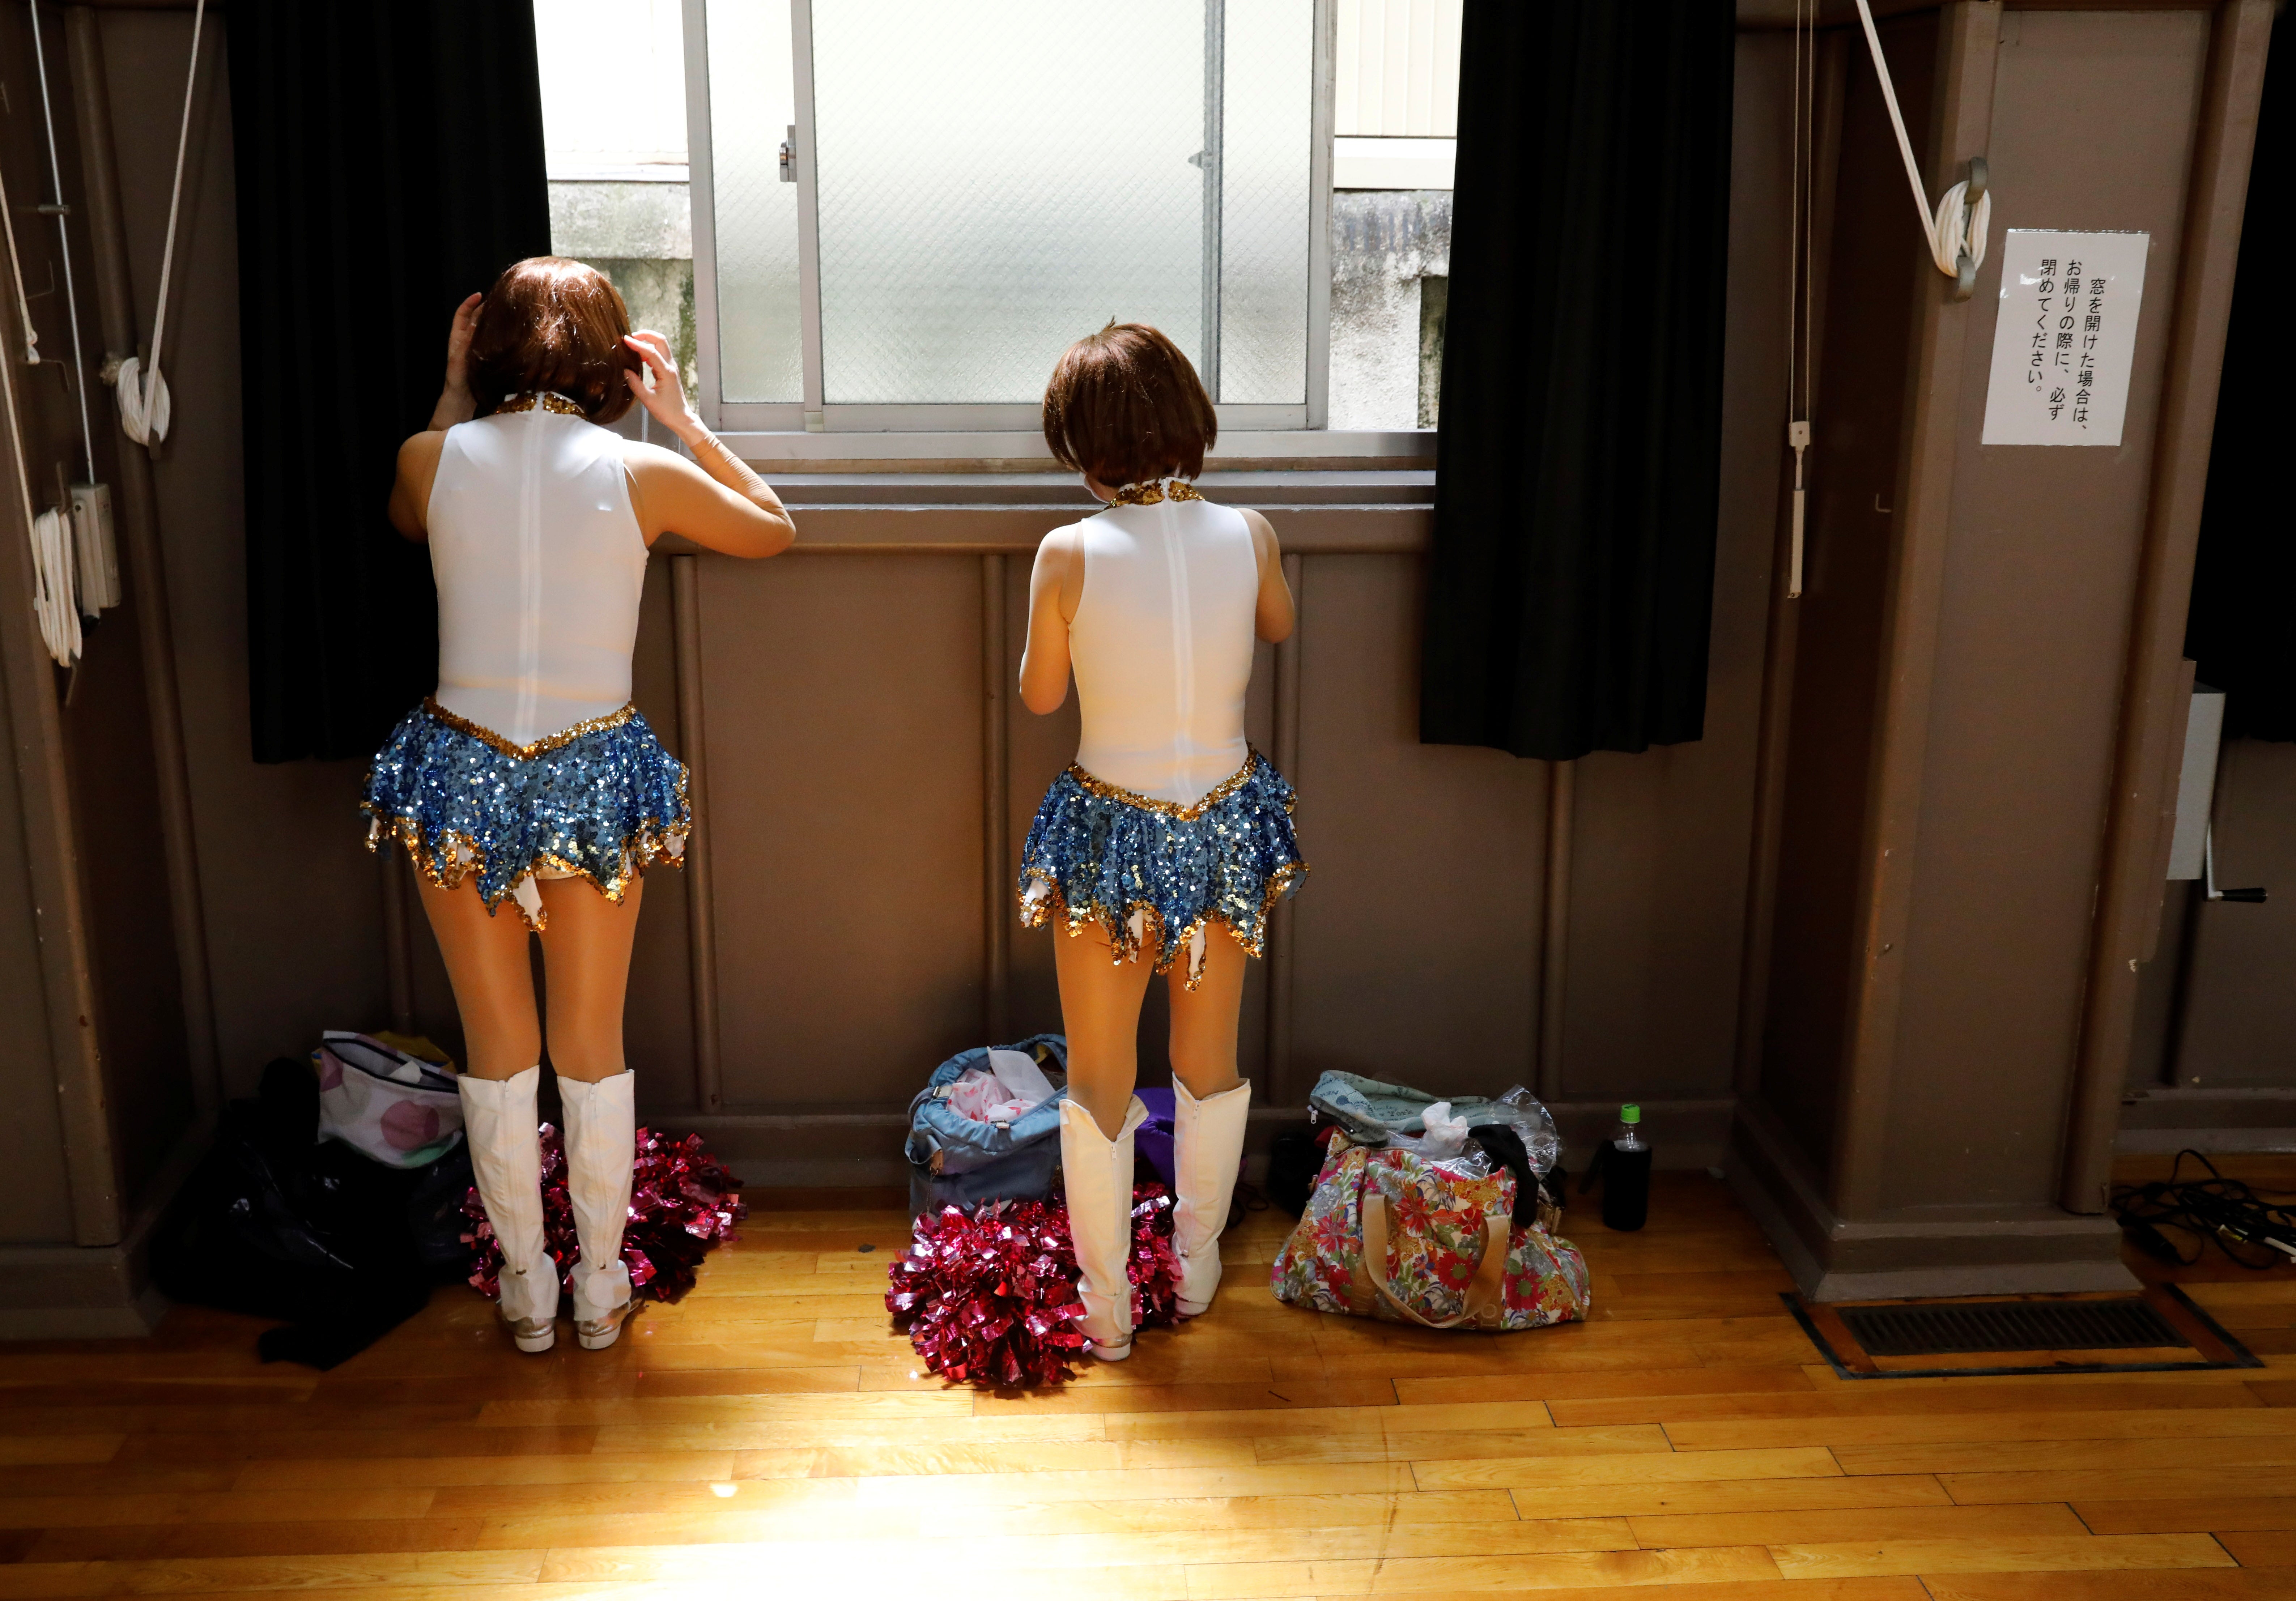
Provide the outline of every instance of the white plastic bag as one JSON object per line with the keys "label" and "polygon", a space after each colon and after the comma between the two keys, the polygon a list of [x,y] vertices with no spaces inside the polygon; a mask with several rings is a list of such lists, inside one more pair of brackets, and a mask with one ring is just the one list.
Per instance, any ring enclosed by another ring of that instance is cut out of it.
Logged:
{"label": "white plastic bag", "polygon": [[398,1168],[424,1167],[449,1150],[463,1132],[459,1093],[453,1076],[370,1037],[346,1030],[327,1030],[311,1058],[320,1083],[320,1139],[339,1139],[383,1165]]}

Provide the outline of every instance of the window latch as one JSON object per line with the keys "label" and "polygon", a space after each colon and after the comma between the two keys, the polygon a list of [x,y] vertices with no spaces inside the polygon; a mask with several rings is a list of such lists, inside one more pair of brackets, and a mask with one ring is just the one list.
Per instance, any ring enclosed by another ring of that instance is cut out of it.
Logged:
{"label": "window latch", "polygon": [[795,167],[794,146],[797,130],[795,125],[787,125],[787,136],[780,146],[778,169],[780,182],[791,185],[797,181]]}

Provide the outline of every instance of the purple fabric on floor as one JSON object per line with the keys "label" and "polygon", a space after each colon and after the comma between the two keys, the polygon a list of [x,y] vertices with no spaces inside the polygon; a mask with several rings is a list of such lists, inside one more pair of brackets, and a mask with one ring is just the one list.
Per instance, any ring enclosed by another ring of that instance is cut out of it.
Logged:
{"label": "purple fabric on floor", "polygon": [[1174,1154],[1176,1102],[1174,1090],[1168,1087],[1141,1088],[1135,1092],[1147,1111],[1148,1118],[1135,1131],[1136,1159],[1145,1163],[1165,1186],[1177,1190]]}

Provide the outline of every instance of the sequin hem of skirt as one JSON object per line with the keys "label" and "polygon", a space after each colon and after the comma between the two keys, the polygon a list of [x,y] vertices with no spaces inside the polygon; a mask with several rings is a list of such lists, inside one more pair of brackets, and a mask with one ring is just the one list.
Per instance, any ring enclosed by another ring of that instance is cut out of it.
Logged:
{"label": "sequin hem of skirt", "polygon": [[449,890],[472,878],[490,913],[509,899],[537,932],[547,922],[535,896],[517,897],[529,874],[582,878],[617,905],[648,866],[663,859],[679,866],[691,826],[686,768],[665,751],[644,718],[634,710],[584,727],[574,737],[524,758],[498,735],[438,714],[425,702],[401,722],[378,752],[365,781],[361,809],[367,818],[370,850],[395,837],[429,883]]}
{"label": "sequin hem of skirt", "polygon": [[[1022,922],[1032,928],[1056,920],[1073,936],[1090,924],[1100,927],[1118,964],[1152,951],[1155,971],[1167,972],[1207,924],[1217,921],[1252,956],[1263,954],[1267,916],[1276,900],[1294,891],[1309,867],[1300,854],[1292,819],[1295,793],[1280,774],[1255,751],[1242,769],[1192,809],[1136,798],[1073,767],[1050,785],[1026,838],[1018,883]],[[1192,963],[1189,987],[1201,978]]]}

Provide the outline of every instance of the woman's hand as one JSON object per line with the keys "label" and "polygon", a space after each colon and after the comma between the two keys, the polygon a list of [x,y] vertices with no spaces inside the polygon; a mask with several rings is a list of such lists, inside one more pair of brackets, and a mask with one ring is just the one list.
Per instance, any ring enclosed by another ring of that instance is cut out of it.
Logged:
{"label": "woman's hand", "polygon": [[626,345],[639,357],[653,381],[650,389],[637,373],[626,371],[623,375],[636,398],[650,415],[690,445],[705,428],[685,397],[681,379],[666,337],[656,332],[642,331],[624,336]]}
{"label": "woman's hand", "polygon": [[457,308],[450,325],[444,384],[428,429],[438,432],[471,419],[476,407],[467,382],[467,354],[473,335],[477,313],[483,297],[474,291]]}

